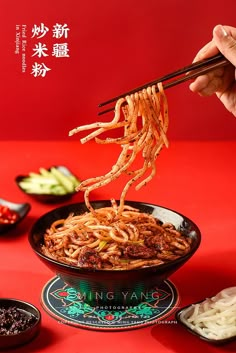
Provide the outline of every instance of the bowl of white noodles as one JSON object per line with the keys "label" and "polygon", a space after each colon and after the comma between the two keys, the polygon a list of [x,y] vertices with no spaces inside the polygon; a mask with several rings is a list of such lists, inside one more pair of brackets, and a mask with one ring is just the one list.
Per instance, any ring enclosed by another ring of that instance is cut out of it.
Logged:
{"label": "bowl of white noodles", "polygon": [[236,339],[236,287],[230,287],[222,290],[214,296],[205,299],[199,302],[191,304],[181,309],[176,312],[176,321],[193,334],[210,343],[217,345],[226,344]]}

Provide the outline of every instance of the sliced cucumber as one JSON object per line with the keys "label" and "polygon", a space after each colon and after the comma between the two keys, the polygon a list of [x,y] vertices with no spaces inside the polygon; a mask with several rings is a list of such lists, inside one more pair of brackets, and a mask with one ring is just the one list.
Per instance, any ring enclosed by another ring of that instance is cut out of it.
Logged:
{"label": "sliced cucumber", "polygon": [[19,186],[28,193],[37,194],[44,194],[63,195],[69,193],[74,193],[75,189],[80,183],[80,182],[74,175],[70,174],[66,175],[55,167],[50,168],[52,169],[47,170],[44,168],[39,168],[39,173],[30,172],[28,176],[24,178],[19,182]]}
{"label": "sliced cucumber", "polygon": [[51,170],[51,172],[57,180],[59,184],[63,185],[64,188],[70,193],[75,191],[75,187],[73,182],[66,176],[57,169],[58,168],[52,167]]}

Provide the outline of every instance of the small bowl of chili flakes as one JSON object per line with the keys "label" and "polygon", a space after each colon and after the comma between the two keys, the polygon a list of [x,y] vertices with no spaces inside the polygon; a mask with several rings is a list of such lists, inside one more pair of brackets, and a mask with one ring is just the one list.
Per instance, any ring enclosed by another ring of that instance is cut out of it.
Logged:
{"label": "small bowl of chili flakes", "polygon": [[13,228],[23,220],[29,212],[31,208],[31,207],[29,203],[14,203],[0,198],[0,233],[4,233],[12,229]]}
{"label": "small bowl of chili flakes", "polygon": [[39,334],[41,326],[41,314],[39,310],[32,304],[19,299],[9,298],[0,298],[0,351],[12,348],[15,348],[31,341]]}

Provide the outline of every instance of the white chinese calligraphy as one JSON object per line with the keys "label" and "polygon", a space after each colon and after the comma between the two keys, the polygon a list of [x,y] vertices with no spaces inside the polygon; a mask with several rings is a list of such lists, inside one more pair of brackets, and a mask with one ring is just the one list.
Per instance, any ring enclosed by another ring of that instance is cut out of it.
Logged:
{"label": "white chinese calligraphy", "polygon": [[35,25],[34,26],[32,29],[32,34],[33,32],[32,38],[37,37],[37,39],[39,39],[45,36],[49,30],[50,29],[43,24],[45,23],[41,23],[39,26]]}
{"label": "white chinese calligraphy", "polygon": [[51,69],[47,67],[44,63],[38,64],[36,61],[33,66],[32,64],[32,70],[31,74],[35,77],[36,77],[40,76],[45,77],[47,72],[51,70]]}
{"label": "white chinese calligraphy", "polygon": [[39,42],[38,44],[35,44],[35,48],[33,48],[34,53],[35,52],[32,56],[36,56],[37,55],[39,57],[45,56],[43,57],[50,56],[46,53],[44,52],[48,50],[46,46],[46,44],[43,44]]}
{"label": "white chinese calligraphy", "polygon": [[62,25],[57,23],[57,24],[53,26],[53,37],[58,38],[62,38],[64,36],[66,38],[68,38],[68,31],[70,30],[67,26],[67,24]]}
{"label": "white chinese calligraphy", "polygon": [[53,45],[53,49],[52,56],[54,56],[58,58],[65,57],[69,57],[68,51],[69,53],[68,44],[69,43],[56,43]]}
{"label": "white chinese calligraphy", "polygon": [[[68,34],[70,30],[67,24],[63,24],[57,23],[51,27],[47,27],[43,22],[39,24],[34,24],[32,28],[32,34],[31,38],[34,38],[34,42],[32,48],[32,53],[31,57],[45,58],[45,63],[39,63],[35,62],[32,66],[32,70],[31,74],[35,77],[45,77],[47,73],[52,69],[46,66],[47,62],[47,57],[51,56],[57,58],[61,58],[70,57],[69,52],[69,47],[67,42],[60,43],[62,38],[68,38]],[[56,38],[58,42],[49,44],[47,40],[51,32],[51,38]],[[44,36],[44,44],[38,40]],[[38,41],[35,43],[35,39]]]}

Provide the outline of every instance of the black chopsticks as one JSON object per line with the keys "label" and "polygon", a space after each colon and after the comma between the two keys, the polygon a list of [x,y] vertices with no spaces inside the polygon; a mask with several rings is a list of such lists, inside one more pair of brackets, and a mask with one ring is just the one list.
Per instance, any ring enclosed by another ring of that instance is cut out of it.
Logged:
{"label": "black chopsticks", "polygon": [[[224,66],[230,63],[221,53],[209,58],[199,61],[175,71],[143,85],[112,98],[99,104],[98,107],[102,107],[116,101],[121,98],[126,96],[142,90],[150,86],[157,85],[158,82],[162,82],[163,84],[163,88],[166,89],[177,85],[188,80],[195,78],[208,72]],[[114,110],[114,106],[98,113],[98,116]],[[169,81],[174,78],[176,80]],[[170,82],[164,83],[166,81]]]}

